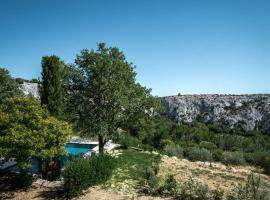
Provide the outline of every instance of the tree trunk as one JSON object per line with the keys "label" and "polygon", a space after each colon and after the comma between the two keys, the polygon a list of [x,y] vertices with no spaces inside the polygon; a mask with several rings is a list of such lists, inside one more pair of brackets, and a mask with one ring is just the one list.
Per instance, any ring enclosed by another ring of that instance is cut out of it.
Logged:
{"label": "tree trunk", "polygon": [[104,155],[104,143],[105,145],[104,139],[102,135],[98,135],[99,149],[99,155],[102,156]]}

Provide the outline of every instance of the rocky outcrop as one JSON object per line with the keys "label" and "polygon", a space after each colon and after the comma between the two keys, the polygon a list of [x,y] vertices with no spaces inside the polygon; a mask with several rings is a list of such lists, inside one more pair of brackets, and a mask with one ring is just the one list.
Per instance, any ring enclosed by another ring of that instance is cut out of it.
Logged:
{"label": "rocky outcrop", "polygon": [[264,130],[269,131],[270,129],[270,95],[266,94],[260,95],[186,95],[170,96],[161,98],[162,105],[165,107],[165,114],[171,118],[181,121],[190,122],[196,120],[207,122],[220,122],[228,124],[232,128],[237,125],[241,125],[245,130],[252,130],[256,127],[260,127]]}
{"label": "rocky outcrop", "polygon": [[38,83],[33,83],[25,82],[21,84],[20,83],[19,87],[25,95],[31,95],[35,97],[35,98],[39,98],[40,97]]}

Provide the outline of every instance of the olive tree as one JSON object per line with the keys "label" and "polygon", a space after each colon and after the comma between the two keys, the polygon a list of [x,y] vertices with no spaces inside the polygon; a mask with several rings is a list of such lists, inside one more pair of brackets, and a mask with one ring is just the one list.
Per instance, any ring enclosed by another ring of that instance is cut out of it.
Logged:
{"label": "olive tree", "polygon": [[112,47],[106,47],[104,43],[99,43],[97,51],[84,49],[76,58],[75,63],[81,78],[76,80],[73,84],[73,92],[71,92],[76,100],[74,108],[77,110],[81,127],[85,136],[92,136],[94,135],[98,137],[100,155],[103,155],[104,145],[108,140],[114,136],[118,128],[123,127],[123,124],[131,118],[135,118],[140,113],[151,115],[153,113],[153,109],[157,101],[150,93],[151,90],[141,86],[140,84],[136,82],[136,73],[132,64],[127,61],[123,53],[118,48]]}

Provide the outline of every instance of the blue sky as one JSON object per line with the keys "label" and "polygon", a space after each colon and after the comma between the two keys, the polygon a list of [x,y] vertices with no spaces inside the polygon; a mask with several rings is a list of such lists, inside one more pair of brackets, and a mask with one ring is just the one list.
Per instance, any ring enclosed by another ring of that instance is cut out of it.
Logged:
{"label": "blue sky", "polygon": [[54,54],[59,56],[66,62],[70,63],[74,61],[76,54],[85,48],[91,49],[96,48],[96,44],[101,41],[113,46],[119,47],[125,54],[128,60],[137,66],[138,80],[141,84],[153,89],[152,94],[162,96],[180,93],[184,94],[221,93],[233,94],[254,93],[270,93],[270,1],[266,0],[180,0],[113,0],[101,1],[65,0],[0,0],[0,66],[8,68],[13,76],[29,79],[39,77],[41,69],[40,62],[42,56]]}

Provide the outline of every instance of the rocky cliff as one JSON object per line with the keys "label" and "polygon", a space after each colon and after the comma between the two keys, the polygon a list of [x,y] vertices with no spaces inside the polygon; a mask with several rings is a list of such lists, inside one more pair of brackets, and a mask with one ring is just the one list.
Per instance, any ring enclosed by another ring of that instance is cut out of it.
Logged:
{"label": "rocky cliff", "polygon": [[[190,122],[196,120],[204,122],[221,122],[227,124],[232,128],[239,125],[243,127],[246,130],[252,130],[257,127],[258,127],[266,131],[270,132],[270,95],[268,94],[256,95],[183,95],[162,97],[161,100],[162,104],[165,108],[165,115],[176,120],[181,121]],[[22,84],[21,83],[20,88],[26,95],[30,94],[35,97],[39,98],[38,83],[26,83],[26,82]]]}
{"label": "rocky cliff", "polygon": [[186,95],[170,96],[161,98],[162,105],[165,107],[165,114],[171,118],[181,121],[190,122],[196,120],[207,122],[220,122],[228,124],[232,128],[240,124],[245,130],[252,130],[257,127],[259,127],[266,131],[270,131],[270,95],[266,94],[261,95]]}
{"label": "rocky cliff", "polygon": [[38,83],[33,83],[25,82],[19,85],[19,89],[23,91],[22,92],[26,95],[31,95],[35,97],[35,98],[39,98],[40,97]]}

